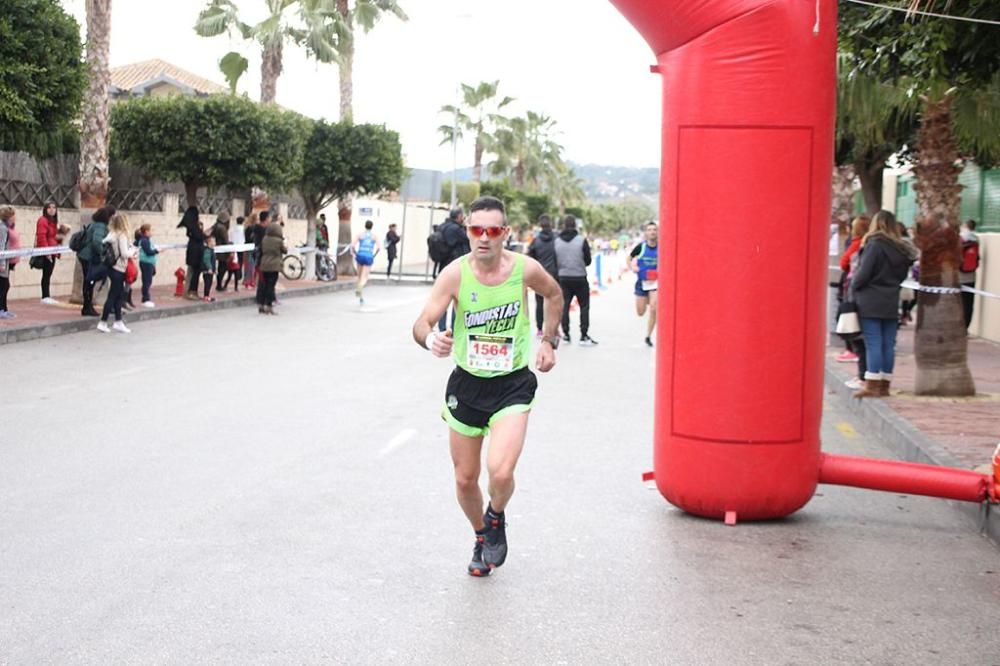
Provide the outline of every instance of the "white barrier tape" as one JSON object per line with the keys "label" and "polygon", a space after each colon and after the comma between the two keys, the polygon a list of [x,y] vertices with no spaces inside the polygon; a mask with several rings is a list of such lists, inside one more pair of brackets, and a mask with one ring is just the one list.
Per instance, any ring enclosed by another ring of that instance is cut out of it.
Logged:
{"label": "white barrier tape", "polygon": [[927,293],[946,294],[957,294],[962,292],[971,293],[987,297],[1000,298],[1000,295],[966,286],[961,286],[960,288],[923,285],[911,279],[907,279],[901,285],[901,287],[917,291],[922,291]]}
{"label": "white barrier tape", "polygon": [[7,250],[0,253],[0,260],[12,258],[24,257],[43,256],[51,255],[55,254],[72,253],[68,246],[57,246],[55,247],[27,248],[21,248],[14,250]]}
{"label": "white barrier tape", "polygon": [[[253,250],[256,246],[252,243],[246,243],[242,244],[229,244],[216,246],[213,250],[217,253],[222,252],[240,252]],[[186,247],[184,244],[179,247]]]}

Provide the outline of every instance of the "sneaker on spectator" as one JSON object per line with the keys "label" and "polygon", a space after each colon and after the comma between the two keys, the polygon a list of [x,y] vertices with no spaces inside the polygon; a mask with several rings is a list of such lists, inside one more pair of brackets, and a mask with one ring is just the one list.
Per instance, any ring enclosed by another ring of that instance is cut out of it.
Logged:
{"label": "sneaker on spectator", "polygon": [[0,319],[12,319],[16,317],[17,316],[8,311],[4,310],[0,310]]}
{"label": "sneaker on spectator", "polygon": [[156,304],[152,301],[146,301],[142,303],[143,307],[150,308],[154,308]]}
{"label": "sneaker on spectator", "polygon": [[131,333],[131,330],[125,325],[123,321],[119,320],[114,322],[112,329],[113,330],[120,333]]}
{"label": "sneaker on spectator", "polygon": [[864,385],[863,381],[856,377],[852,377],[852,378],[845,381],[845,385],[849,388],[853,390],[860,390]]}
{"label": "sneaker on spectator", "polygon": [[41,304],[50,305],[57,305],[58,303],[55,299],[50,297],[46,297],[41,299]]}
{"label": "sneaker on spectator", "polygon": [[857,362],[858,360],[858,356],[849,350],[846,350],[835,357],[836,362],[846,363]]}
{"label": "sneaker on spectator", "polygon": [[107,322],[102,320],[97,325],[97,330],[100,332],[107,333],[111,332]]}

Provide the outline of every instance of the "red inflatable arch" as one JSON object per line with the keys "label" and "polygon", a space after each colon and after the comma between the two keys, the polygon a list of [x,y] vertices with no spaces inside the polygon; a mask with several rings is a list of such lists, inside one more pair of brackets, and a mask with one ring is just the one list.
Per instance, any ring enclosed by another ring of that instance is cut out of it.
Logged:
{"label": "red inflatable arch", "polygon": [[654,479],[664,498],[687,512],[730,522],[781,517],[796,511],[812,497],[818,481],[894,490],[905,484],[909,492],[955,496],[977,502],[996,492],[986,476],[962,471],[823,455],[819,438],[823,393],[827,245],[829,224],[835,101],[836,0],[611,0],[652,47],[663,83],[659,321],[655,410]]}

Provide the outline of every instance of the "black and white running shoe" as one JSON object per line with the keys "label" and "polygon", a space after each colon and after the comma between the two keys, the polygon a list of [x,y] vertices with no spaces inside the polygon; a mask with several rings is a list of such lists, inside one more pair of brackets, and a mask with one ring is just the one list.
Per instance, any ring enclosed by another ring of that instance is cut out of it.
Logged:
{"label": "black and white running shoe", "polygon": [[505,531],[505,517],[503,513],[497,516],[488,511],[484,516],[484,521],[486,528],[483,550],[483,562],[492,569],[503,565],[507,555],[507,543]]}
{"label": "black and white running shoe", "polygon": [[477,534],[472,559],[468,567],[468,572],[471,576],[480,577],[488,576],[492,569],[484,563],[483,558],[484,543],[485,539],[483,535]]}

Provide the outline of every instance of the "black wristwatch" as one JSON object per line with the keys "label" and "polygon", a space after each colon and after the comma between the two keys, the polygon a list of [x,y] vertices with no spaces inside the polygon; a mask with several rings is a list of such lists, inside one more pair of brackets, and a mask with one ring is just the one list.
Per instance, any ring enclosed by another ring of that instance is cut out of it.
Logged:
{"label": "black wristwatch", "polygon": [[541,338],[542,342],[547,342],[552,346],[553,350],[558,349],[561,339],[557,334],[552,336],[544,336]]}

